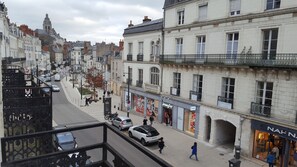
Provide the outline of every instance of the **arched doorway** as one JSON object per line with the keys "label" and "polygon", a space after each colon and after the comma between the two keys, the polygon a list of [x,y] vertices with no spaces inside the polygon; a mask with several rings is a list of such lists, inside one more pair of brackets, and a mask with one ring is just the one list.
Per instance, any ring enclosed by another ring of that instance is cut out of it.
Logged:
{"label": "arched doorway", "polygon": [[221,145],[225,147],[229,148],[233,150],[235,142],[236,132],[236,128],[234,125],[227,121],[221,120],[216,120],[215,123],[215,133],[214,144],[219,145]]}
{"label": "arched doorway", "polygon": [[205,130],[206,134],[205,139],[203,139],[207,142],[209,142],[210,138],[211,130],[211,117],[210,116],[206,116],[206,120],[205,124],[206,130],[205,128],[206,132]]}

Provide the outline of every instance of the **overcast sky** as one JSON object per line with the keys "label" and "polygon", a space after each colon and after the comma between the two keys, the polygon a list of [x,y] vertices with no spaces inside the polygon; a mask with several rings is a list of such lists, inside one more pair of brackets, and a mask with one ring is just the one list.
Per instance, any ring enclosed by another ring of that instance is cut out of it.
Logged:
{"label": "overcast sky", "polygon": [[118,45],[119,40],[124,38],[122,35],[130,20],[132,20],[133,24],[141,24],[144,16],[147,16],[153,20],[162,18],[163,14],[163,9],[164,0],[2,0],[5,4],[8,10],[8,16],[10,20],[18,25],[25,24],[34,30],[43,28],[43,23],[46,13],[48,14],[52,24],[52,26],[60,36],[67,39],[67,41],[74,41],[78,40],[85,41],[91,41],[93,46],[96,42],[100,42],[104,41],[108,43],[112,42]]}

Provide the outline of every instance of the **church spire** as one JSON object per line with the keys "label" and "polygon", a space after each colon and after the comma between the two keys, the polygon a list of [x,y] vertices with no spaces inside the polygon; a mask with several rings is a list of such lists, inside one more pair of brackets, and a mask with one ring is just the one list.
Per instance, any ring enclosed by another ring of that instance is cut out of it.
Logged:
{"label": "church spire", "polygon": [[43,29],[48,33],[50,33],[52,29],[52,25],[50,20],[48,16],[48,14],[46,14],[46,16],[43,22]]}

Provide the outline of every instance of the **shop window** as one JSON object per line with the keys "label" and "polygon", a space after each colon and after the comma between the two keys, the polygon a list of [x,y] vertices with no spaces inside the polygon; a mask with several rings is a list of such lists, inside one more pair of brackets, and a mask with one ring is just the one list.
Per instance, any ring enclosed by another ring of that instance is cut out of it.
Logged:
{"label": "shop window", "polygon": [[194,112],[189,111],[185,111],[184,114],[184,131],[189,134],[193,136],[194,136],[195,132],[195,127],[196,113]]}

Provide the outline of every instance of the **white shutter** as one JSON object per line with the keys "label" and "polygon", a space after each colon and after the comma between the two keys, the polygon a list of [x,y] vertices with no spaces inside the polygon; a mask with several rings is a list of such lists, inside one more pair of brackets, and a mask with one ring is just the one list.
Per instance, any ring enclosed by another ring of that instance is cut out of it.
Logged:
{"label": "white shutter", "polygon": [[241,3],[240,5],[240,0],[230,0],[230,15],[236,15],[240,14],[240,7]]}
{"label": "white shutter", "polygon": [[199,20],[203,20],[207,19],[207,5],[202,5],[204,6],[199,6]]}

